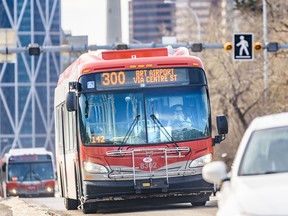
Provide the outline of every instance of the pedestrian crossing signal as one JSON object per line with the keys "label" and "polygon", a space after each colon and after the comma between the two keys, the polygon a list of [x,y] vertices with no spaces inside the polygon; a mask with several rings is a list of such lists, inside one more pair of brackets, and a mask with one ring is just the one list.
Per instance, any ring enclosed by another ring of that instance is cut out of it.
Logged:
{"label": "pedestrian crossing signal", "polygon": [[254,56],[254,51],[253,47],[254,35],[251,33],[236,33],[238,34],[234,34],[233,41],[233,57],[235,61],[242,61],[253,60]]}

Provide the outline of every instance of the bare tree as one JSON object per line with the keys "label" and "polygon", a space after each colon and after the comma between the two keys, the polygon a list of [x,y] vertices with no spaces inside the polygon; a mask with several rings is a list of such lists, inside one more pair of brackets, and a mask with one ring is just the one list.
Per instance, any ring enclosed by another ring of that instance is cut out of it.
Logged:
{"label": "bare tree", "polygon": [[[217,160],[224,154],[229,156],[225,160],[231,164],[241,139],[250,122],[257,116],[278,112],[288,111],[287,101],[288,97],[288,73],[286,60],[288,53],[285,49],[277,53],[269,53],[268,75],[269,87],[267,91],[268,99],[264,101],[264,90],[263,51],[255,52],[253,61],[235,62],[232,58],[232,51],[228,52],[223,50],[207,49],[200,53],[193,53],[201,58],[204,64],[208,80],[213,118],[218,114],[222,113],[228,115],[229,125],[229,133],[226,140],[221,144],[216,146],[215,156]],[[206,35],[202,35],[205,39],[204,43],[220,43],[231,42],[234,33],[239,32],[250,32],[254,34],[254,40],[262,42],[263,29],[262,4],[260,0],[241,0],[235,1],[235,5],[226,13],[225,22],[222,22],[221,12],[214,11],[220,8],[216,3],[212,9],[210,23],[208,26],[202,26]],[[268,34],[268,39],[276,42],[287,43],[288,20],[287,15],[288,2],[279,0],[267,0]],[[217,128],[213,125],[213,132]],[[193,38],[192,34],[187,38]],[[221,23],[225,23],[224,27]]]}
{"label": "bare tree", "polygon": [[[209,81],[212,101],[214,105],[213,113],[218,113],[222,110],[229,118],[229,123],[230,131],[226,143],[218,148],[219,152],[218,157],[225,151],[232,159],[244,132],[250,123],[252,119],[260,115],[268,114],[278,112],[288,111],[287,101],[288,97],[288,87],[287,64],[285,60],[288,53],[284,50],[277,53],[269,53],[268,75],[269,79],[268,98],[266,103],[264,103],[263,68],[263,51],[255,53],[255,57],[254,61],[248,62],[232,62],[232,54],[224,51],[207,51],[202,54],[202,59],[205,63]],[[267,1],[268,9],[268,27],[269,38],[273,38],[274,41],[285,43],[287,36],[288,25],[286,24],[288,20],[285,15],[287,11],[288,2],[284,1],[271,1]],[[233,15],[233,25],[237,25],[240,32],[253,32],[256,40],[262,41],[262,24],[262,15],[259,11],[259,3],[250,10],[244,7],[244,10],[231,12]],[[219,29],[219,18],[213,17],[211,20],[209,29],[212,29],[208,37],[220,40],[215,42],[224,42],[221,38],[227,38],[227,35],[222,35],[223,29]],[[230,36],[232,38],[233,32],[226,31]],[[258,8],[256,13],[254,7]],[[255,4],[260,1],[254,1]]]}

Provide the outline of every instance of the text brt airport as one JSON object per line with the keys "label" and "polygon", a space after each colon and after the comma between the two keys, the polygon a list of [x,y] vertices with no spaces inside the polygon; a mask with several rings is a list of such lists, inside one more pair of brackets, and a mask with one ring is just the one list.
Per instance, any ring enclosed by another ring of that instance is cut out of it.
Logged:
{"label": "text brt airport", "polygon": [[228,130],[227,118],[223,115],[218,115],[216,119],[219,135],[212,137],[212,121],[207,81],[201,60],[196,57],[190,56],[186,48],[181,47],[168,54],[168,48],[157,48],[107,51],[103,52],[98,56],[88,53],[81,56],[60,75],[57,87],[55,91],[55,111],[57,166],[60,192],[64,198],[66,209],[76,209],[80,206],[84,213],[96,211],[101,206],[116,206],[124,201],[133,200],[136,204],[167,203],[181,203],[188,202],[195,206],[205,205],[213,191],[213,186],[203,180],[201,174],[203,165],[211,161],[214,153],[213,146],[223,140]]}

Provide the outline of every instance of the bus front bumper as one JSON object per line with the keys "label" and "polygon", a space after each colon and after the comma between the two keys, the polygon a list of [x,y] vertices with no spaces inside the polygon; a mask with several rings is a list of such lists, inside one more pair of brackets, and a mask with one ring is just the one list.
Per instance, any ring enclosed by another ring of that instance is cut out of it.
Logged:
{"label": "bus front bumper", "polygon": [[120,180],[98,181],[84,181],[83,188],[84,198],[84,202],[110,201],[121,200],[129,200],[141,198],[152,200],[151,198],[157,198],[157,200],[160,198],[176,198],[175,200],[170,202],[173,203],[192,202],[195,197],[196,201],[200,199],[199,201],[207,201],[214,190],[213,185],[208,183],[204,181],[201,174],[197,174],[199,175],[177,177],[169,178],[168,184],[166,178],[156,179],[136,180],[135,185],[133,180]]}

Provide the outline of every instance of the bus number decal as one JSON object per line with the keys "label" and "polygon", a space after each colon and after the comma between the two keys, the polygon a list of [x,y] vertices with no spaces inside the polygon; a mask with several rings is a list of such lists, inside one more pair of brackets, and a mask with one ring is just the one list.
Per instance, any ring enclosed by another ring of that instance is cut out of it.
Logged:
{"label": "bus number decal", "polygon": [[103,136],[96,136],[95,138],[93,135],[91,141],[93,144],[98,143],[105,143],[105,137]]}
{"label": "bus number decal", "polygon": [[125,84],[126,80],[125,73],[122,71],[118,72],[104,73],[102,75],[103,81],[102,79],[102,84],[105,86],[113,85],[113,86],[117,85],[121,85]]}
{"label": "bus number decal", "polygon": [[150,163],[140,163],[140,169],[143,169],[141,170],[146,169],[153,168],[153,169],[157,168],[157,163],[156,162],[152,162]]}

